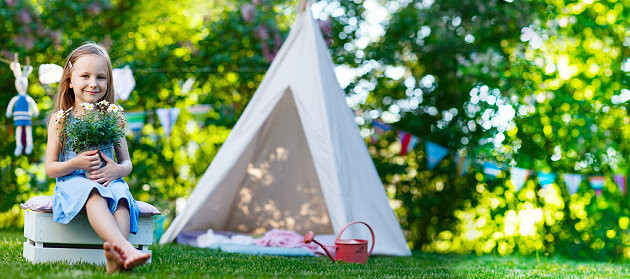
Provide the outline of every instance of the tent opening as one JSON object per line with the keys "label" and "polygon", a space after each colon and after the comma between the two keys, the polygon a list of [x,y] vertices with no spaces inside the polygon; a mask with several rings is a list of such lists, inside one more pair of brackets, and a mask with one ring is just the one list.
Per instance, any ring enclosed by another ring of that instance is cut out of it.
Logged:
{"label": "tent opening", "polygon": [[287,88],[270,115],[261,128],[258,135],[249,148],[254,148],[253,157],[246,167],[246,173],[230,207],[224,230],[237,232],[258,234],[273,228],[289,230],[300,232],[312,231],[323,234],[329,234],[333,232],[328,212],[314,165],[294,98],[290,88]]}

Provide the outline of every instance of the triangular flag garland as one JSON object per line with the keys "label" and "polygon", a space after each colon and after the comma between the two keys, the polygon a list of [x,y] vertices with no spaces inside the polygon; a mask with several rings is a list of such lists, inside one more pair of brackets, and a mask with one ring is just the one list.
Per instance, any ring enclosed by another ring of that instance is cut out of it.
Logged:
{"label": "triangular flag garland", "polygon": [[626,195],[627,191],[627,176],[625,175],[614,175],[613,178],[615,182],[618,186],[620,190],[620,192],[624,195]]}
{"label": "triangular flag garland", "polygon": [[526,169],[515,167],[510,168],[511,181],[514,187],[515,192],[517,192],[521,189],[528,177],[530,173],[530,171]]}
{"label": "triangular flag garland", "polygon": [[392,126],[381,121],[377,119],[376,119],[372,121],[372,127],[375,133],[380,135],[385,133],[391,130],[392,128]]}
{"label": "triangular flag garland", "polygon": [[[115,91],[118,99],[126,100],[135,86],[135,80],[129,65],[121,69],[113,69],[113,79]],[[39,79],[42,84],[50,84],[59,82],[63,70],[60,66],[53,64],[42,64],[39,68]],[[429,169],[433,169],[450,151],[446,148],[426,140],[425,144]],[[171,134],[172,128],[180,112],[178,108],[157,109],[158,118],[167,136]],[[129,129],[133,134],[141,131],[146,119],[147,112],[125,112]],[[401,155],[405,155],[418,144],[420,138],[401,130],[398,133],[398,137],[401,142]],[[510,169],[511,179],[516,191],[520,190],[532,171],[514,167]],[[582,180],[583,176],[578,174],[563,174],[562,177],[570,194],[576,193]],[[459,175],[465,174],[469,167],[471,159],[465,155],[461,156],[455,153],[454,160]],[[605,182],[605,176],[598,175],[589,177],[589,182],[597,196],[601,195]],[[393,129],[391,125],[385,123],[378,119],[373,119],[372,126],[374,134],[381,135]],[[501,171],[501,167],[494,162],[482,161],[484,174],[496,177]],[[543,188],[551,184],[557,176],[553,173],[537,172],[539,182]],[[617,174],[612,177],[623,195],[627,195],[627,176]],[[208,104],[186,108],[193,116],[206,114],[211,108]],[[195,79],[187,79],[182,86],[182,92],[189,92]]]}
{"label": "triangular flag garland", "polygon": [[[449,153],[454,153],[454,163],[456,164],[457,174],[462,175],[466,173],[469,167],[470,162],[474,160],[465,155],[460,155],[456,152],[448,150],[447,148],[423,139],[425,142],[428,165],[428,169],[432,169]],[[545,188],[554,182],[557,176],[555,173],[547,172],[540,172],[514,167],[510,168],[511,180],[516,192],[520,190],[529,176],[535,173],[542,188]],[[418,143],[420,139],[402,130],[396,131],[401,144],[401,155],[405,155]],[[569,193],[576,194],[585,175],[565,173],[562,176]],[[498,164],[493,162],[474,159],[475,162],[481,164],[483,173],[493,178],[499,175],[503,168]],[[373,131],[372,139],[375,143],[375,134],[380,135],[394,129],[391,125],[384,123],[378,119],[374,119],[371,124]],[[595,191],[598,196],[601,195],[605,181],[605,177],[600,175],[588,177],[591,186]],[[623,195],[627,195],[627,184],[628,176],[622,175],[615,175],[613,179],[618,186]]]}
{"label": "triangular flag garland", "polygon": [[116,98],[122,100],[126,100],[135,87],[135,80],[132,71],[128,66],[123,67],[125,68],[119,69],[113,69],[112,72],[113,85],[115,90]]}
{"label": "triangular flag garland", "polygon": [[447,155],[448,151],[449,150],[439,145],[429,141],[424,141],[425,143],[426,153],[427,155],[428,167],[430,170],[437,166],[442,159]]}
{"label": "triangular flag garland", "polygon": [[400,155],[403,156],[407,154],[409,150],[413,149],[418,142],[419,141],[417,137],[401,130],[399,130],[398,133],[398,137],[401,142],[401,150]]}
{"label": "triangular flag garland", "polygon": [[200,115],[205,114],[209,111],[211,110],[211,106],[206,104],[199,104],[201,105],[197,105],[189,107],[187,109],[191,114],[196,115]]}
{"label": "triangular flag garland", "polygon": [[63,70],[64,69],[60,66],[55,64],[41,64],[39,67],[38,73],[38,77],[41,83],[44,84],[49,84],[56,83],[60,82],[62,76]]}
{"label": "triangular flag garland", "polygon": [[125,115],[127,119],[128,123],[128,127],[132,133],[136,133],[141,132],[144,125],[147,114],[147,112],[142,111],[144,112],[125,112]]}
{"label": "triangular flag garland", "polygon": [[582,181],[582,175],[576,174],[563,174],[562,177],[564,181],[569,193],[572,194],[578,193],[577,192]]}
{"label": "triangular flag garland", "polygon": [[595,191],[596,196],[600,196],[602,193],[603,188],[605,184],[605,177],[603,176],[592,176],[590,177],[589,178],[589,182],[591,185],[591,186]]}
{"label": "triangular flag garland", "polygon": [[542,188],[545,188],[553,183],[556,177],[556,174],[549,172],[538,172],[537,175],[538,180]]}
{"label": "triangular flag garland", "polygon": [[179,108],[161,108],[156,110],[159,120],[164,130],[167,137],[171,135],[172,128],[178,117],[180,111]]}
{"label": "triangular flag garland", "polygon": [[372,143],[375,144],[378,140],[380,136],[380,135],[384,134],[389,131],[392,130],[392,126],[383,122],[378,119],[374,119],[371,124],[373,132],[373,133],[370,139]]}
{"label": "triangular flag garland", "polygon": [[498,176],[501,172],[501,168],[495,163],[487,161],[483,161],[482,166],[483,164],[483,173],[491,176],[494,177]]}
{"label": "triangular flag garland", "polygon": [[457,152],[454,156],[454,161],[456,162],[457,174],[461,176],[462,175],[466,174],[470,166],[470,164],[471,160],[465,154],[460,156]]}
{"label": "triangular flag garland", "polygon": [[203,128],[205,125],[206,114],[213,108],[211,106],[206,104],[201,104],[203,105],[198,105],[190,107],[187,108],[187,111],[191,113],[193,116],[193,118],[199,128]]}

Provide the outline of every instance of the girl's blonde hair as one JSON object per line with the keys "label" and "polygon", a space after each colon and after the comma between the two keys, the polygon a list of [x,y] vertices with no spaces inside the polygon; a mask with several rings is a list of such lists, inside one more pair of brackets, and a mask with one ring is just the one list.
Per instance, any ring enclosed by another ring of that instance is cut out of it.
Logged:
{"label": "girl's blonde hair", "polygon": [[80,46],[71,52],[68,57],[64,66],[61,80],[54,101],[54,106],[53,111],[55,112],[59,110],[67,110],[74,106],[75,98],[73,89],[70,86],[70,80],[73,66],[78,59],[86,55],[99,55],[106,59],[106,65],[107,69],[106,73],[107,85],[107,89],[104,96],[99,101],[105,100],[111,103],[115,103],[115,92],[113,87],[112,68],[111,62],[108,54],[104,47],[96,43],[89,42]]}

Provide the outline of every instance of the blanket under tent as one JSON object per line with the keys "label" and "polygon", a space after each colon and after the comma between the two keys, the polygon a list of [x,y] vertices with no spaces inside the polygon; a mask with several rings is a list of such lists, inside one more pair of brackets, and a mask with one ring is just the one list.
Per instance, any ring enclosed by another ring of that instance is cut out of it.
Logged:
{"label": "blanket under tent", "polygon": [[[211,229],[205,232],[195,231],[186,231],[182,232],[177,236],[176,241],[179,244],[211,249],[216,249],[230,253],[237,253],[251,255],[301,256],[317,256],[326,254],[322,248],[313,243],[309,244],[303,243],[303,236],[293,231],[272,229],[263,235],[256,238],[246,234],[223,231],[214,231]],[[329,249],[334,245],[335,235],[317,235],[315,238]]]}

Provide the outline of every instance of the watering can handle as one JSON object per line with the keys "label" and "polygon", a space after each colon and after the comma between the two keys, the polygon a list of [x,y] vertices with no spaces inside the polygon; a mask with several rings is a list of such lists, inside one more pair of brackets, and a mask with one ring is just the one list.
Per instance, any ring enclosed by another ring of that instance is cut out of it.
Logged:
{"label": "watering can handle", "polygon": [[366,223],[362,221],[353,221],[345,226],[340,232],[335,241],[335,244],[340,239],[344,231],[350,226],[357,223],[361,223],[365,225],[370,231],[372,238],[372,244],[370,250],[368,254],[368,258],[370,256],[374,247],[375,241],[374,233],[370,226]]}

